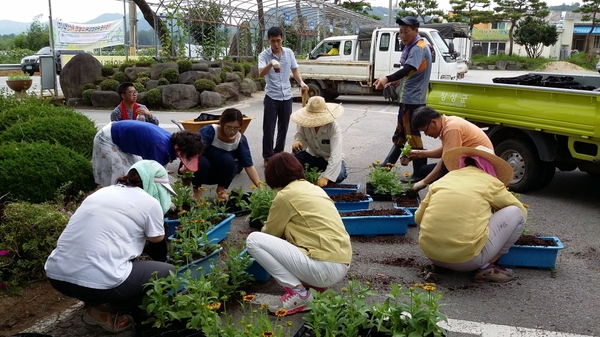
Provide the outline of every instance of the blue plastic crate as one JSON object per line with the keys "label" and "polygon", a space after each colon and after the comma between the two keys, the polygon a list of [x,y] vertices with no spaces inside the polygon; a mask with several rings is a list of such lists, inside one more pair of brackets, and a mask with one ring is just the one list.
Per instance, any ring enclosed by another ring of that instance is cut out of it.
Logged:
{"label": "blue plastic crate", "polygon": [[[258,282],[264,283],[268,282],[271,277],[270,273],[265,270],[254,258],[251,258],[252,264],[246,270],[247,273],[253,276],[254,279]],[[239,255],[248,254],[247,249],[244,249]]]}
{"label": "blue plastic crate", "polygon": [[387,235],[405,235],[407,231],[408,223],[412,217],[411,213],[405,209],[401,208],[408,214],[404,215],[382,216],[360,216],[342,217],[342,220],[349,235],[362,235],[366,236]]}
{"label": "blue plastic crate", "polygon": [[218,262],[218,257],[223,248],[219,248],[209,255],[204,258],[197,260],[193,261],[188,264],[183,266],[177,271],[178,275],[182,275],[185,271],[189,269],[191,273],[192,278],[199,279],[201,275],[208,275],[212,270],[213,266],[216,266]]}
{"label": "blue plastic crate", "polygon": [[369,195],[367,195],[368,199],[366,200],[359,201],[355,202],[334,202],[336,209],[340,212],[351,212],[370,209],[369,208],[370,203],[374,201],[373,200]]}
{"label": "blue plastic crate", "polygon": [[169,230],[169,235],[173,235],[176,231],[176,229],[175,227],[180,225],[180,223],[179,219],[171,219],[165,218],[164,221],[168,226]]}
{"label": "blue plastic crate", "polygon": [[564,249],[564,246],[558,237],[540,236],[539,238],[546,240],[550,240],[554,242],[556,246],[542,247],[544,246],[527,246],[513,245],[507,254],[502,255],[498,261],[499,265],[510,267],[529,267],[545,269],[550,269],[555,267],[558,251]]}
{"label": "blue plastic crate", "polygon": [[[401,209],[405,209],[409,211],[411,213],[412,217],[409,222],[408,225],[409,226],[417,226],[414,216],[418,208],[419,207],[402,207],[398,206],[394,201],[393,206],[394,208]],[[420,197],[417,194],[416,199],[418,204],[420,205],[421,201]]]}
{"label": "blue plastic crate", "polygon": [[359,184],[338,184],[338,185],[342,186],[346,186],[343,189],[342,187],[336,188],[323,188],[324,191],[330,196],[339,194],[343,194],[356,192],[360,189],[361,185]]}

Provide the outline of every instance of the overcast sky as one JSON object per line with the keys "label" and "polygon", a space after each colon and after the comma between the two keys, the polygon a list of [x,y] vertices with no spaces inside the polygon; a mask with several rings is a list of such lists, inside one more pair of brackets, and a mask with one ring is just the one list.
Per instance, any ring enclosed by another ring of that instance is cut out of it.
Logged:
{"label": "overcast sky", "polygon": [[[53,18],[62,20],[68,22],[85,22],[95,18],[101,14],[106,13],[123,13],[123,0],[51,0]],[[5,19],[20,22],[32,22],[34,15],[42,14],[42,22],[48,21],[49,12],[49,0],[28,0],[24,1],[10,0],[1,0],[2,4],[0,7],[0,20]],[[389,0],[371,0],[372,6],[389,7]],[[577,0],[546,0],[549,6],[559,5],[565,2],[569,4]],[[450,9],[449,0],[437,0],[442,9]],[[376,13],[381,16],[388,13]],[[250,0],[240,0],[245,2]],[[394,4],[397,0],[392,0]],[[282,2],[287,1],[291,0],[282,0]]]}

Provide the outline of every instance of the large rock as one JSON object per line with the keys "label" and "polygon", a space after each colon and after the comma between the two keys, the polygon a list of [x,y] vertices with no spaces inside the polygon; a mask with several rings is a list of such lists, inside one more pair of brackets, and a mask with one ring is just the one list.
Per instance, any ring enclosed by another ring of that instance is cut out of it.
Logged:
{"label": "large rock", "polygon": [[146,87],[148,90],[156,88],[159,86],[159,81],[157,80],[150,80],[146,83]]}
{"label": "large rock", "polygon": [[177,64],[178,63],[171,62],[167,62],[169,63],[158,63],[152,66],[151,71],[151,79],[154,80],[158,80],[161,76],[161,74],[164,69],[171,68],[178,70],[179,68]]}
{"label": "large rock", "polygon": [[188,109],[195,106],[199,104],[199,95],[197,91],[193,85],[179,84],[172,84],[170,85],[161,86],[157,87],[162,91],[162,105],[164,108],[177,109],[179,110]]}
{"label": "large rock", "polygon": [[178,82],[182,84],[193,84],[199,79],[208,79],[212,80],[212,75],[210,72],[204,71],[188,71],[181,74],[180,75],[178,79]]}
{"label": "large rock", "polygon": [[495,65],[496,67],[496,69],[501,70],[506,70],[507,62],[505,61],[496,61]]}
{"label": "large rock", "polygon": [[192,66],[192,70],[195,71],[209,71],[210,68],[208,64],[204,63],[193,63]]}
{"label": "large rock", "polygon": [[137,103],[145,105],[148,105],[147,96],[147,92],[139,92],[137,98]]}
{"label": "large rock", "polygon": [[216,76],[220,76],[222,71],[221,68],[209,68],[209,72],[213,75]]}
{"label": "large rock", "polygon": [[250,93],[253,93],[257,91],[257,86],[255,81],[249,78],[246,78],[241,81],[240,86],[242,90],[249,90]]}
{"label": "large rock", "polygon": [[94,83],[96,79],[102,75],[102,64],[95,58],[91,55],[86,53],[77,54],[62,68],[60,76],[60,86],[67,102],[70,98],[78,98],[82,97],[83,85],[89,83]]}
{"label": "large rock", "polygon": [[229,101],[233,101],[235,102],[239,101],[240,87],[238,83],[236,82],[226,82],[228,83],[223,83],[216,86],[214,91],[218,93],[222,96],[224,100]]}
{"label": "large rock", "polygon": [[116,91],[101,91],[97,90],[97,91],[92,92],[91,97],[93,107],[98,107],[113,108],[120,104],[121,98]]}
{"label": "large rock", "polygon": [[249,74],[246,74],[247,77],[258,78],[259,76],[258,77],[259,72],[258,71],[258,67],[256,66],[252,66],[250,71]]}
{"label": "large rock", "polygon": [[149,72],[151,71],[151,67],[127,67],[124,72],[127,77],[132,81],[136,81],[140,72]]}
{"label": "large rock", "polygon": [[202,107],[220,107],[223,103],[223,97],[219,93],[211,91],[203,91],[200,95],[200,103]]}
{"label": "large rock", "polygon": [[232,82],[241,83],[241,79],[239,75],[234,73],[227,73],[225,82]]}

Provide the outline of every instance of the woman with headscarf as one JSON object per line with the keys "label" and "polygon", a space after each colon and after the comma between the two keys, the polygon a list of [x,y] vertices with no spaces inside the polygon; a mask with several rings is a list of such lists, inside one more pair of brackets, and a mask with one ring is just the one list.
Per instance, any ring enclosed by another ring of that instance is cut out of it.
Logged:
{"label": "woman with headscarf", "polygon": [[107,124],[94,137],[92,160],[95,182],[102,186],[108,186],[115,183],[116,178],[124,175],[133,164],[142,159],[154,160],[164,166],[176,159],[180,160],[183,165],[180,169],[180,174],[188,170],[194,172],[198,170],[198,158],[204,147],[200,134],[187,131],[181,131],[173,133],[151,123],[143,123],[133,120],[125,120]]}
{"label": "woman with headscarf", "polygon": [[175,268],[171,265],[163,262],[143,260],[134,260],[142,254],[147,241],[153,243],[161,242],[164,238],[164,216],[171,203],[170,193],[174,193],[169,183],[167,172],[157,161],[143,160],[134,164],[125,175],[117,179],[117,183],[99,190],[87,197],[73,215],[59,239],[57,245],[46,261],[45,270],[52,286],[66,296],[73,297],[85,302],[86,306],[82,318],[88,324],[99,325],[105,330],[113,333],[122,331],[132,326],[133,318],[129,315],[122,315],[117,309],[128,311],[134,310],[141,304],[145,292],[144,285],[152,279],[168,276]]}

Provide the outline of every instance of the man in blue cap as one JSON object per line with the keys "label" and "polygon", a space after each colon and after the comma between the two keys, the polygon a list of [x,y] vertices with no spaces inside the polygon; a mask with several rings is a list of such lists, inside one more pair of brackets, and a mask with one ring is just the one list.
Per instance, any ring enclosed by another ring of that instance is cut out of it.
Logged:
{"label": "man in blue cap", "polygon": [[[374,83],[375,89],[382,89],[389,84],[399,87],[399,96],[398,100],[400,104],[396,128],[392,138],[393,146],[382,165],[395,164],[400,156],[402,148],[407,141],[413,149],[423,149],[423,143],[421,139],[419,130],[411,126],[411,119],[414,110],[426,104],[426,97],[431,71],[432,58],[430,50],[425,40],[420,37],[418,30],[420,23],[415,17],[409,16],[395,20],[399,27],[399,38],[404,46],[400,61],[401,69],[394,73],[377,79]],[[414,182],[420,180],[427,174],[419,174],[419,169],[427,164],[427,158],[413,159],[413,174],[410,179]],[[400,162],[404,165],[408,165],[410,158],[404,158]]]}

